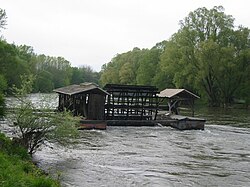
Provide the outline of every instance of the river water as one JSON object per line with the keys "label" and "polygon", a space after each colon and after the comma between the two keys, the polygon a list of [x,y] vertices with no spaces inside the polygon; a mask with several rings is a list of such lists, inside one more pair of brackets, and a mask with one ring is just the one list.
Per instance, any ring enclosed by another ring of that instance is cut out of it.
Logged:
{"label": "river water", "polygon": [[78,143],[68,147],[64,147],[54,144],[49,147],[44,147],[37,152],[34,157],[40,167],[50,173],[55,177],[60,179],[62,186],[91,186],[174,186],[172,187],[184,186],[250,186],[250,110],[243,110],[199,109],[196,115],[207,119],[204,131],[197,130],[185,131],[181,131],[167,127],[109,127],[104,131],[95,130],[85,131],[81,131],[81,137]]}

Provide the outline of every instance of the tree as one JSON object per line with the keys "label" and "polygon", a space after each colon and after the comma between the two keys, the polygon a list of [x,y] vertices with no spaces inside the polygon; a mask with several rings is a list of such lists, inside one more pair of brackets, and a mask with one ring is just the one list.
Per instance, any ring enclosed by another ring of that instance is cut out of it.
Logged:
{"label": "tree", "polygon": [[[7,82],[4,76],[2,71],[0,69],[0,116],[1,118],[4,114],[4,104],[5,106],[4,97],[4,92],[7,88]],[[1,30],[1,29],[5,29],[5,27],[7,23],[7,18],[5,10],[4,10],[0,8],[0,32]],[[1,64],[1,60],[0,61],[0,66]],[[0,42],[0,46],[1,48],[1,44]],[[0,58],[1,59],[1,56]]]}
{"label": "tree", "polygon": [[[55,88],[61,87],[69,85],[71,80],[72,74],[72,69],[70,65],[70,62],[65,59],[62,57],[52,57],[44,55],[37,55],[34,61],[35,67],[35,73],[37,77],[38,80],[37,80],[35,85],[36,91],[41,91],[50,92]],[[47,84],[42,80],[47,80]]]}
{"label": "tree", "polygon": [[30,65],[24,57],[24,56],[19,55],[19,48],[13,44],[9,44],[5,41],[0,40],[0,74],[2,74],[5,78],[7,82],[8,88],[7,92],[10,92],[9,88],[11,88],[15,84],[18,88],[21,84],[20,80],[20,76],[23,75],[27,75],[31,74],[31,67]]}
{"label": "tree", "polygon": [[17,131],[18,138],[14,138],[16,142],[26,148],[31,156],[45,141],[52,142],[58,142],[64,144],[68,142],[73,138],[75,138],[78,132],[76,127],[76,123],[80,121],[77,117],[72,117],[72,114],[66,111],[61,113],[55,113],[50,110],[48,106],[42,104],[39,110],[32,104],[33,103],[24,96],[31,91],[34,78],[31,76],[22,77],[22,87],[18,88],[14,87],[15,95],[19,100],[20,104],[11,117],[13,121]]}
{"label": "tree", "polygon": [[227,105],[230,103],[237,89],[241,87],[245,80],[248,72],[243,71],[249,66],[249,58],[245,55],[249,49],[249,29],[245,28],[241,28],[235,29],[233,24],[234,20],[231,15],[226,15],[223,11],[223,7],[215,7],[210,10],[204,8],[200,8],[191,13],[182,21],[180,30],[172,36],[161,58],[161,70],[165,75],[169,75],[173,77],[173,82],[176,87],[184,87],[198,92],[207,98],[210,105],[219,105],[220,103]]}
{"label": "tree", "polygon": [[122,54],[119,54],[112,59],[109,63],[104,65],[102,68],[100,80],[101,84],[104,85],[108,83],[123,84],[137,84],[136,80],[136,76],[139,66],[139,61],[143,54],[144,50],[140,50],[140,49],[135,47],[133,50]]}
{"label": "tree", "polygon": [[36,78],[34,82],[34,90],[33,90],[34,92],[49,93],[54,89],[53,76],[51,73],[45,70],[43,71],[41,71],[38,75],[37,73]]}
{"label": "tree", "polygon": [[5,27],[7,24],[7,16],[5,10],[4,10],[0,8],[0,32],[1,30],[1,29],[5,29]]}
{"label": "tree", "polygon": [[103,86],[109,83],[110,84],[118,84],[119,82],[119,74],[120,66],[119,60],[121,56],[119,53],[118,55],[111,60],[112,61],[108,63],[103,65],[102,67],[100,80],[100,84]]}
{"label": "tree", "polygon": [[136,74],[136,78],[137,84],[142,85],[152,85],[153,83],[153,79],[155,76],[157,68],[156,70],[156,68],[160,60],[160,52],[162,49],[153,48],[149,50],[144,50],[142,55],[139,61],[139,67]]}
{"label": "tree", "polygon": [[4,114],[4,108],[5,104],[4,99],[4,92],[7,88],[7,82],[4,77],[4,76],[0,74],[0,116],[1,118]]}
{"label": "tree", "polygon": [[79,84],[83,82],[85,82],[82,71],[81,70],[81,69],[77,67],[73,67],[72,70],[71,84]]}

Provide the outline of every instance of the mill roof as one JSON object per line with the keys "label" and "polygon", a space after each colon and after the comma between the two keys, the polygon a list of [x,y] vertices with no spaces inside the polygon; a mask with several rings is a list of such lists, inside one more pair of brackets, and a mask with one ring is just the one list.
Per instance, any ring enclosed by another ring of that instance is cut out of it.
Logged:
{"label": "mill roof", "polygon": [[158,95],[160,97],[162,97],[169,98],[169,99],[178,97],[183,98],[192,98],[199,99],[200,97],[189,91],[185,89],[165,89],[161,91]]}
{"label": "mill roof", "polygon": [[75,84],[64,87],[63,87],[53,90],[54,92],[67,95],[73,95],[83,93],[96,93],[105,95],[109,95],[109,93],[102,89],[96,84],[92,83],[82,83],[79,85]]}

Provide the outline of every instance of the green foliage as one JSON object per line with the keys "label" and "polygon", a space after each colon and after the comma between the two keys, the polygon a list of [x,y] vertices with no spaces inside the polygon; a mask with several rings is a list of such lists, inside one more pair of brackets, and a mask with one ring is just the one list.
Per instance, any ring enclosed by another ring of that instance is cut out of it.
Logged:
{"label": "green foliage", "polygon": [[7,24],[7,16],[5,10],[4,10],[0,8],[0,29],[5,29],[5,27]]}
{"label": "green foliage", "polygon": [[100,82],[103,86],[108,83],[120,84],[149,85],[153,85],[153,78],[155,77],[158,63],[159,63],[160,56],[164,48],[164,42],[158,44],[150,50],[144,49],[134,48],[133,50],[126,53],[120,54],[113,58],[112,61],[107,64],[103,65],[102,69],[101,74]]}
{"label": "green foliage", "polygon": [[7,80],[7,84],[9,88],[13,85],[19,86],[20,84],[19,77],[20,79],[19,75],[25,74],[29,74],[29,72],[25,63],[22,59],[18,57],[17,50],[17,48],[13,45],[11,45],[5,42],[0,40],[0,66],[1,66],[0,70],[0,74],[2,74],[5,78]]}
{"label": "green foliage", "polygon": [[201,95],[205,98],[208,104],[213,106],[218,105],[226,106],[232,103],[236,98],[245,100],[249,104],[249,83],[250,39],[250,29],[241,26],[237,29],[234,25],[234,18],[230,15],[225,15],[223,7],[216,6],[209,10],[206,8],[199,8],[191,13],[180,22],[181,27],[177,33],[173,34],[169,41],[165,41],[158,43],[151,49],[141,49],[136,48],[126,53],[120,54],[113,58],[112,61],[104,65],[102,69],[100,81],[102,85],[109,83],[132,84],[155,85],[160,89],[169,88],[185,88]]}
{"label": "green foliage", "polygon": [[80,119],[76,117],[73,117],[71,113],[67,112],[57,113],[53,112],[44,106],[44,107],[39,109],[39,111],[35,108],[31,102],[21,97],[21,105],[19,106],[11,117],[17,130],[18,137],[17,142],[28,150],[29,154],[33,154],[45,141],[50,142],[58,142],[66,145],[68,143],[79,134],[78,133],[76,126]]}
{"label": "green foliage", "polygon": [[4,114],[5,108],[4,110],[5,104],[4,97],[3,93],[0,93],[0,116],[1,118]]}
{"label": "green foliage", "polygon": [[79,84],[83,82],[93,82],[97,83],[99,79],[99,74],[93,71],[91,67],[87,66],[84,66],[80,68],[70,66],[70,62],[61,57],[51,57],[43,55],[38,55],[35,59],[35,68],[36,80],[34,86],[34,92],[44,92],[42,93],[52,92],[53,89],[69,85],[70,84]]}
{"label": "green foliage", "polygon": [[71,84],[79,84],[85,82],[89,82],[98,83],[99,79],[100,78],[99,73],[93,71],[93,69],[89,66],[84,66],[80,67],[73,67],[72,70]]}
{"label": "green foliage", "polygon": [[34,92],[38,92],[47,93],[51,92],[54,88],[53,77],[53,75],[49,72],[45,70],[43,71],[41,71],[36,77],[36,79],[34,83]]}
{"label": "green foliage", "polygon": [[[10,89],[15,85],[17,88],[21,88],[21,76],[29,76],[33,74],[36,79],[32,88],[34,92],[51,92],[55,88],[66,86],[72,83],[71,80],[74,82],[82,82],[86,81],[91,82],[98,82],[99,77],[98,73],[93,71],[90,67],[86,67],[80,68],[80,76],[78,77],[72,75],[73,68],[71,67],[70,62],[62,57],[53,57],[42,55],[36,55],[33,50],[33,48],[29,46],[23,45],[18,46],[14,44],[10,44],[0,38],[0,75],[4,77],[7,82],[8,94],[12,93]],[[0,29],[4,29],[6,25],[7,16],[5,10],[0,9]],[[2,97],[0,96],[0,102]]]}
{"label": "green foliage", "polygon": [[50,108],[46,104],[40,103],[40,108],[35,107],[29,99],[25,96],[29,93],[33,83],[33,77],[24,77],[22,80],[22,84],[21,88],[13,88],[14,94],[20,101],[20,105],[15,109],[14,113],[10,116],[17,130],[16,134],[18,135],[16,142],[25,148],[31,156],[45,141],[56,141],[60,143],[65,143],[70,142],[71,139],[77,137],[78,133],[76,125],[80,120],[79,118],[75,117],[69,112],[65,111],[61,113],[56,113],[50,110]]}
{"label": "green foliage", "polygon": [[25,187],[29,186],[30,187],[40,187],[38,186],[45,187],[45,186],[52,187],[59,186],[58,182],[51,179],[47,176],[32,163],[29,155],[25,149],[19,146],[13,142],[8,138],[6,138],[4,134],[0,133],[0,186],[5,187],[21,186]]}
{"label": "green foliage", "polygon": [[[50,131],[45,137],[47,141],[58,142],[64,145],[70,144],[71,143],[75,141],[79,134],[79,130],[78,132],[77,127],[78,126],[80,121],[80,117],[73,117],[72,113],[68,111],[65,110],[65,111],[59,113],[55,113],[48,117],[47,115],[47,117],[49,120],[50,127]],[[53,128],[52,130],[51,128],[52,126]]]}
{"label": "green foliage", "polygon": [[7,88],[7,82],[5,78],[1,73],[0,76],[0,92],[3,93]]}
{"label": "green foliage", "polygon": [[0,74],[0,117],[4,115],[4,108],[5,104],[4,99],[4,92],[7,88],[7,82],[4,77],[4,76]]}
{"label": "green foliage", "polygon": [[21,75],[20,78],[21,87],[19,88],[17,88],[14,84],[12,89],[14,94],[14,95],[20,97],[21,95],[21,97],[26,95],[32,92],[32,89],[33,83],[35,79],[33,75],[31,74],[29,75]]}
{"label": "green foliage", "polygon": [[117,84],[119,83],[119,73],[120,65],[115,61],[119,59],[116,58],[119,58],[119,54],[117,57],[113,58],[111,62],[108,63],[103,65],[102,68],[100,80],[100,84],[104,86],[104,85],[108,83]]}
{"label": "green foliage", "polygon": [[12,88],[15,84],[15,87],[20,88],[21,86],[21,81],[22,77],[26,76],[28,77],[32,75],[34,80],[34,83],[32,87],[33,92],[52,92],[56,88],[66,86],[70,84],[86,82],[93,82],[97,83],[99,79],[99,74],[93,71],[89,66],[85,66],[78,68],[71,67],[70,62],[65,59],[61,57],[53,57],[42,55],[37,55],[33,52],[33,48],[25,45],[17,46],[13,44],[8,44],[6,41],[0,40],[0,74],[4,77],[7,82],[8,93],[11,94],[11,90],[8,88]]}
{"label": "green foliage", "polygon": [[16,144],[8,138],[2,133],[0,133],[0,149],[3,153],[4,152],[9,155],[23,160],[28,160],[30,159],[30,155],[28,155],[26,150],[23,147]]}
{"label": "green foliage", "polygon": [[139,67],[136,74],[136,83],[140,85],[153,85],[153,80],[152,78],[156,75],[157,71],[156,73],[157,68],[156,68],[160,59],[159,60],[160,54],[160,50],[156,48],[154,48],[150,50],[145,50],[142,56],[139,61]]}
{"label": "green foliage", "polygon": [[236,91],[242,88],[249,77],[249,72],[245,71],[249,66],[249,56],[246,55],[250,49],[249,48],[249,29],[240,27],[242,28],[235,29],[233,25],[234,19],[229,15],[224,14],[222,7],[214,7],[213,9],[209,10],[205,8],[200,8],[189,14],[181,23],[181,28],[177,33],[173,35],[161,57],[161,61],[160,63],[162,74],[169,75],[171,76],[176,87],[184,87],[194,91],[198,92],[206,98],[211,105],[217,105],[221,104],[226,105],[230,104],[236,95]]}
{"label": "green foliage", "polygon": [[62,87],[70,84],[71,74],[71,69],[70,64],[68,61],[61,57],[51,57],[43,55],[37,55],[35,59],[35,69],[36,79],[34,87],[35,88],[34,92],[50,92],[55,88]]}

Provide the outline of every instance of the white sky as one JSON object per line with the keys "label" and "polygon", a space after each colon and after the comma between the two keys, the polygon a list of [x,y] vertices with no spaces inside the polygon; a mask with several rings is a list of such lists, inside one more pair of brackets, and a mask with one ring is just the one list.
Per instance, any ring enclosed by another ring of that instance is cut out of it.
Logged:
{"label": "white sky", "polygon": [[249,11],[250,5],[250,1],[246,0],[0,0],[0,8],[5,9],[8,17],[7,22],[7,29],[0,32],[9,43],[14,43],[18,45],[24,45],[32,46],[36,54],[44,54],[50,56],[60,56],[70,61],[72,66],[78,66],[87,65],[91,66],[94,70],[99,71],[104,63],[108,63],[116,54],[127,52],[135,47],[144,48],[152,48],[156,43],[169,39],[171,35],[178,31],[179,27],[179,21],[185,18],[189,12],[201,7],[205,7],[210,8],[221,5],[225,8],[225,13],[232,15],[235,19],[235,25],[241,25],[250,28],[250,16]]}

